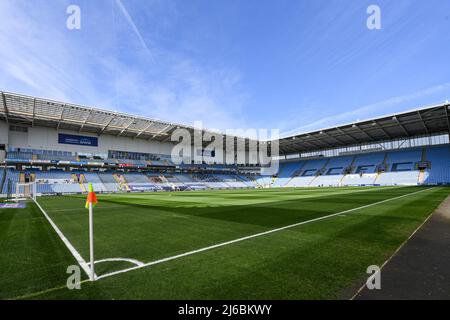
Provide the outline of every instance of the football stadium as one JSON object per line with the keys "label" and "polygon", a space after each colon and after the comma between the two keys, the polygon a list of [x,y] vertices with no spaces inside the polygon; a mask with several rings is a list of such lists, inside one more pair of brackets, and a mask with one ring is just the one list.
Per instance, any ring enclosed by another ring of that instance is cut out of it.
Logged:
{"label": "football stadium", "polygon": [[[94,0],[0,0],[0,309],[10,305],[15,316],[21,311],[39,313],[35,307],[47,308],[42,314],[61,318],[83,309],[77,305],[88,304],[103,317],[108,312],[128,317],[142,307],[144,316],[174,316],[181,319],[302,317],[310,310],[316,317],[326,310],[336,316],[337,307],[348,305],[346,315],[365,316],[380,305],[379,300],[450,300],[450,32],[450,1],[330,0]],[[369,300],[377,300],[377,305],[357,312]],[[67,304],[62,311],[52,307]]]}
{"label": "football stadium", "polygon": [[[367,266],[384,266],[450,194],[450,104],[436,105],[271,141],[258,141],[258,144],[279,144],[279,168],[275,174],[266,175],[266,165],[247,163],[220,164],[212,155],[219,150],[199,149],[192,152],[203,155],[201,163],[184,156],[181,163],[174,163],[171,151],[176,144],[171,138],[173,131],[182,128],[194,134],[195,128],[114,112],[5,92],[0,94],[0,188],[2,196],[0,213],[1,255],[0,299],[332,299],[355,298],[367,281]],[[80,270],[79,289],[70,291],[67,284],[71,266]],[[88,207],[94,211],[91,222],[86,207],[86,197],[94,191],[96,198]],[[232,137],[232,141],[244,140],[248,148],[250,140],[242,137]]]}

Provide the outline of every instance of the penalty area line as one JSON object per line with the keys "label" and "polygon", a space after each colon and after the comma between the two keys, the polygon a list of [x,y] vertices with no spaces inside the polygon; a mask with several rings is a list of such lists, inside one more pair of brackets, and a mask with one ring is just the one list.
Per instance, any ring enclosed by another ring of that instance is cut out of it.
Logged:
{"label": "penalty area line", "polygon": [[420,193],[434,189],[434,187],[432,187],[392,198],[380,201],[374,203],[351,209],[328,215],[297,223],[278,228],[255,234],[233,240],[221,243],[192,251],[154,261],[137,266],[101,275],[96,278],[98,280],[113,276],[132,271],[152,266],[185,257],[226,246],[251,239],[290,229],[299,226],[330,218],[344,214],[353,212],[374,206]]}

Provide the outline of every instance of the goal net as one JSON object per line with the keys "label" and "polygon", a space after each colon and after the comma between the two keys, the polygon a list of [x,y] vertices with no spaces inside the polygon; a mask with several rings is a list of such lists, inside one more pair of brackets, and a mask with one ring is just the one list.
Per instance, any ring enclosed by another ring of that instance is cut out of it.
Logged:
{"label": "goal net", "polygon": [[15,200],[17,201],[27,199],[31,199],[35,201],[36,201],[37,187],[36,182],[31,182],[33,183],[17,183],[16,185]]}

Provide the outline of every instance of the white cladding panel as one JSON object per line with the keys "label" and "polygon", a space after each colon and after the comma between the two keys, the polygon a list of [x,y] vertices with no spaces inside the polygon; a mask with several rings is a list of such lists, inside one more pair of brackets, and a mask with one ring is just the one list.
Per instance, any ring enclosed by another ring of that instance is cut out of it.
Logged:
{"label": "white cladding panel", "polygon": [[[40,127],[28,127],[28,133],[22,133],[8,130],[8,125],[4,122],[0,122],[0,142],[6,140],[4,143],[13,148],[25,148],[49,150],[66,151],[83,153],[102,154],[107,154],[109,150],[112,150],[170,155],[173,145],[172,143],[168,142],[148,141],[144,139],[135,139],[127,137],[120,137],[108,135],[103,135],[99,136],[92,134],[82,132],[62,130],[58,131],[52,128]],[[76,145],[58,144],[58,133],[62,133],[74,135],[98,137],[98,143],[99,147],[93,147]],[[3,139],[6,135],[7,139]]]}
{"label": "white cladding panel", "polygon": [[[127,137],[120,137],[109,135],[103,135],[99,137],[98,135],[75,131],[62,130],[58,131],[53,128],[41,127],[28,127],[28,133],[24,133],[15,131],[9,131],[9,125],[5,122],[0,120],[0,144],[5,144],[9,147],[16,148],[22,148],[63,151],[103,155],[101,154],[107,154],[109,150],[132,152],[150,153],[155,154],[170,155],[174,144],[169,142],[148,141],[144,139],[135,139]],[[60,133],[83,136],[87,136],[98,137],[98,147],[93,147],[76,145],[58,144],[58,134]],[[247,149],[241,156],[237,157],[235,153],[237,151],[233,150],[224,150],[223,157],[227,156],[231,159],[249,159],[249,153]],[[211,163],[215,162],[219,163],[223,161],[217,159],[211,159],[205,158],[204,161]],[[187,158],[185,162],[191,162]]]}

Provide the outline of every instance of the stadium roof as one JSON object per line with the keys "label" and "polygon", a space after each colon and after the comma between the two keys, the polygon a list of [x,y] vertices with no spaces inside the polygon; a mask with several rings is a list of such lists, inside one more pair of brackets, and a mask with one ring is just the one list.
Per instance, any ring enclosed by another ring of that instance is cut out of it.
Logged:
{"label": "stadium roof", "polygon": [[[0,92],[0,118],[10,123],[21,123],[96,134],[106,134],[160,141],[170,141],[172,132],[178,128],[183,128],[193,133],[194,128],[190,126],[130,115],[122,113],[44,99],[6,92]],[[345,146],[390,140],[394,139],[450,132],[450,104],[446,103],[381,117],[357,122],[280,139],[280,154],[284,155]]]}
{"label": "stadium roof", "polygon": [[443,133],[450,133],[450,103],[443,103],[445,104],[436,105],[381,117],[347,124],[308,133],[304,133],[286,138],[280,139],[280,154],[289,154],[353,145],[412,137]]}
{"label": "stadium roof", "polygon": [[183,128],[193,133],[194,127],[152,119],[116,112],[45,99],[6,92],[1,92],[0,97],[0,119],[3,119],[9,123],[19,123],[63,129],[74,131],[97,134],[106,134],[119,136],[139,138],[157,141],[170,141],[172,132],[178,128]]}

